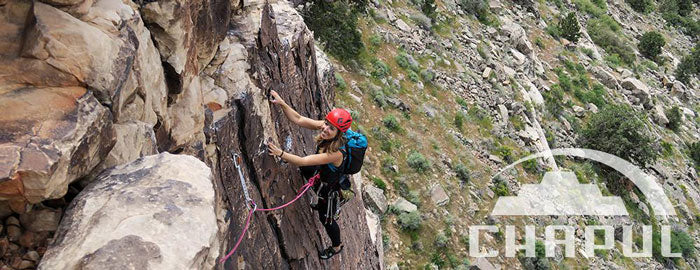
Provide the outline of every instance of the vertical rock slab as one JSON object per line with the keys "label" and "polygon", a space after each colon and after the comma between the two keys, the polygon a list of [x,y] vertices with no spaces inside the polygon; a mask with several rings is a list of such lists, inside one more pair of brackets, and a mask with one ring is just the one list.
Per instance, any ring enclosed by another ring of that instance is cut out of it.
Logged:
{"label": "vertical rock slab", "polygon": [[[229,151],[233,150],[243,156],[243,173],[246,179],[248,191],[260,207],[271,207],[278,206],[294,198],[298,190],[306,181],[300,175],[296,166],[279,162],[273,157],[267,155],[263,141],[271,140],[281,145],[286,151],[304,156],[315,152],[314,131],[303,129],[289,122],[278,108],[270,106],[266,98],[269,91],[274,89],[292,106],[303,115],[319,119],[332,107],[334,97],[332,85],[326,85],[333,70],[325,63],[322,72],[317,66],[313,37],[296,11],[285,2],[266,4],[255,3],[246,4],[241,15],[233,18],[235,25],[241,24],[241,31],[231,41],[239,40],[246,47],[249,64],[239,67],[249,67],[250,87],[231,101],[231,110],[227,116],[212,117],[217,120],[214,125],[215,135],[210,135],[209,142],[216,144],[218,156],[218,180],[225,188],[229,214],[227,220],[230,228],[227,249],[233,245],[245,222],[246,209],[238,173],[233,165]],[[362,199],[358,197],[344,206],[339,222],[345,247],[343,252],[331,260],[325,261],[319,259],[317,252],[331,244],[318,218],[318,213],[309,208],[312,196],[304,196],[292,205],[274,212],[254,214],[251,227],[234,256],[223,265],[219,265],[219,269],[263,268],[282,269],[381,269],[380,253],[371,238]],[[218,84],[226,93],[237,93],[228,83]],[[251,30],[251,25],[257,25],[256,19],[260,26],[259,31]],[[215,75],[216,81],[226,82]],[[232,125],[237,125],[237,131],[233,132]],[[269,256],[260,256],[264,251]],[[215,60],[215,64],[223,62]]]}
{"label": "vertical rock slab", "polygon": [[213,58],[219,44],[224,38],[227,30],[231,12],[231,2],[227,0],[167,0],[159,1],[142,2],[141,10],[145,22],[151,31],[162,60],[168,92],[168,113],[170,120],[167,126],[158,126],[160,130],[156,132],[159,143],[159,150],[181,152],[195,154],[203,158],[203,150],[204,136],[202,132],[204,125],[204,113],[200,73]]}
{"label": "vertical rock slab", "polygon": [[212,267],[214,259],[218,256],[217,225],[214,210],[214,194],[211,171],[205,164],[192,156],[162,153],[157,155],[143,157],[135,161],[106,171],[80,193],[69,206],[53,241],[42,260],[39,269],[199,269]]}

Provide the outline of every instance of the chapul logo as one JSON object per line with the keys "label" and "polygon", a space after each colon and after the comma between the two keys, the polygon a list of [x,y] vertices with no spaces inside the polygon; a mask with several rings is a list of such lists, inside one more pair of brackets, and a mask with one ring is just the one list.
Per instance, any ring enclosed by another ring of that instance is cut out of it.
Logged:
{"label": "chapul logo", "polygon": [[[522,186],[517,196],[503,196],[498,199],[490,215],[495,216],[629,216],[621,197],[616,196],[603,196],[595,184],[580,184],[574,173],[561,171],[546,172],[540,184],[526,184]],[[617,171],[629,179],[644,195],[654,214],[664,221],[668,221],[668,217],[676,215],[675,209],[661,187],[652,176],[646,174],[638,167],[619,157],[596,150],[576,148],[560,148],[535,154],[522,158],[500,170],[494,177],[523,162],[537,158],[543,158],[557,156],[574,156],[599,162]],[[575,257],[574,226],[560,225],[551,225],[545,227],[545,249],[547,257],[553,257],[557,245],[564,245],[564,257]],[[592,257],[597,249],[614,249],[614,227],[605,225],[585,226],[584,256]],[[535,257],[535,226],[525,226],[524,244],[516,244],[515,235],[515,226],[505,226],[506,257],[514,257],[517,250],[525,250],[525,257]],[[623,226],[623,255],[629,257],[652,257],[652,225],[642,225],[642,250],[636,253],[633,248],[633,226]],[[498,227],[493,225],[478,225],[469,227],[469,249],[471,257],[498,257],[498,251],[483,252],[479,245],[479,232],[483,231],[495,233],[499,231]],[[670,225],[661,225],[661,255],[665,257],[681,257],[680,253],[671,253],[670,242]],[[595,231],[604,231],[604,244],[595,244]],[[564,239],[556,238],[557,232],[563,232]]]}

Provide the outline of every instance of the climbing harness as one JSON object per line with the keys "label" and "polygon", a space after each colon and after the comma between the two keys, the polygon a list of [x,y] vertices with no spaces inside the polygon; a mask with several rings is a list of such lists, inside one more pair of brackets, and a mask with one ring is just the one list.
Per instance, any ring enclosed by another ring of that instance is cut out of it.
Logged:
{"label": "climbing harness", "polygon": [[[246,205],[250,211],[248,213],[246,220],[245,226],[236,243],[232,249],[225,257],[220,260],[220,263],[224,263],[228,258],[234,254],[241,242],[244,235],[249,227],[251,218],[253,213],[257,211],[258,212],[272,211],[281,209],[291,204],[299,199],[307,190],[313,186],[315,182],[319,180],[320,176],[319,174],[315,174],[313,177],[309,178],[308,182],[301,187],[298,191],[298,195],[290,201],[280,206],[271,208],[258,208],[257,204],[251,199],[248,193],[247,188],[240,166],[240,156],[234,152],[230,152],[234,159],[234,164],[237,169],[239,174],[242,187],[244,191],[244,195],[246,200]],[[249,209],[252,204],[253,209]]]}

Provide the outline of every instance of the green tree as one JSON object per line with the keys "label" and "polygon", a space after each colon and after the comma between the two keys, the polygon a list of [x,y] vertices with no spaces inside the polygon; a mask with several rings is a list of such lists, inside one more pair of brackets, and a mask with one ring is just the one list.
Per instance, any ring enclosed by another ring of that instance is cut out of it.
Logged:
{"label": "green tree", "polygon": [[652,5],[652,0],[626,0],[626,1],[632,8],[634,10],[641,13],[646,13],[650,11],[651,11]]}
{"label": "green tree", "polygon": [[573,42],[577,42],[581,35],[580,30],[580,26],[576,18],[576,14],[574,12],[570,12],[566,17],[559,22],[559,27],[562,37]]}
{"label": "green tree", "polygon": [[680,63],[676,68],[675,75],[677,79],[687,84],[692,76],[697,76],[700,72],[700,43],[697,43],[693,49],[692,49],[690,54],[683,57]]}
{"label": "green tree", "polygon": [[700,168],[700,142],[695,142],[691,144],[690,143],[689,148],[690,156],[691,158],[694,162],[697,167]]}
{"label": "green tree", "polygon": [[644,130],[645,124],[642,117],[627,105],[610,105],[605,107],[597,113],[592,115],[589,121],[579,132],[579,144],[583,147],[597,150],[608,153],[633,162],[642,167],[652,163],[658,158],[659,153],[654,148],[652,144],[653,140]]}
{"label": "green tree", "polygon": [[680,109],[678,106],[675,106],[666,112],[669,122],[667,125],[669,129],[670,129],[676,132],[679,131],[680,127],[682,123],[682,117]]}
{"label": "green tree", "polygon": [[313,31],[316,38],[323,42],[325,51],[345,62],[357,57],[364,47],[361,37],[361,33],[357,29],[358,12],[363,9],[362,1],[350,2],[346,0],[331,1],[319,0],[314,0],[312,4],[301,13],[307,26]]}
{"label": "green tree", "polygon": [[638,44],[638,48],[641,54],[650,59],[655,60],[656,58],[661,52],[662,47],[665,45],[665,40],[663,36],[659,33],[654,31],[650,31],[643,34]]}
{"label": "green tree", "polygon": [[435,0],[424,0],[421,7],[422,12],[428,17],[432,19],[435,19],[436,13],[436,7]]}

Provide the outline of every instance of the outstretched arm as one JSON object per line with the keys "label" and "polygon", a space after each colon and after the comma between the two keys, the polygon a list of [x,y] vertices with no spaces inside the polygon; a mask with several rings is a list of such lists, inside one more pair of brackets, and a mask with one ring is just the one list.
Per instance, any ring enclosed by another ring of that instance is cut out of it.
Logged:
{"label": "outstretched arm", "polygon": [[321,120],[315,120],[302,116],[292,108],[281,98],[277,92],[273,90],[270,94],[273,98],[271,102],[281,107],[286,117],[292,122],[302,127],[309,129],[316,130],[321,128],[324,122]]}
{"label": "outstretched arm", "polygon": [[270,155],[277,156],[286,161],[294,165],[299,166],[308,166],[321,165],[325,164],[332,163],[336,164],[342,162],[343,157],[341,152],[339,151],[331,153],[323,153],[310,155],[302,157],[286,152],[282,150],[274,144],[270,142],[267,143],[268,149],[268,154]]}

